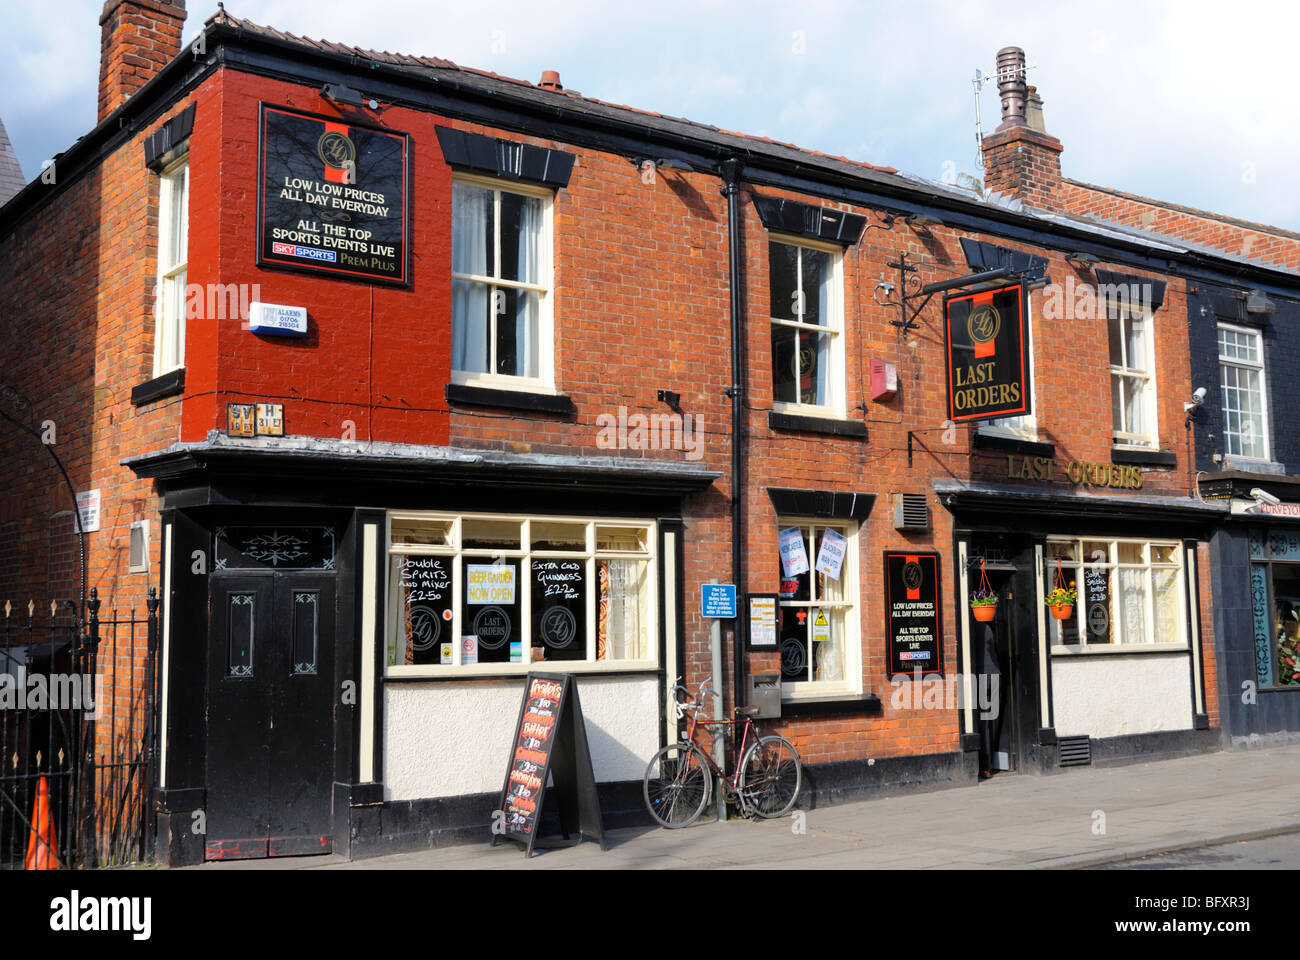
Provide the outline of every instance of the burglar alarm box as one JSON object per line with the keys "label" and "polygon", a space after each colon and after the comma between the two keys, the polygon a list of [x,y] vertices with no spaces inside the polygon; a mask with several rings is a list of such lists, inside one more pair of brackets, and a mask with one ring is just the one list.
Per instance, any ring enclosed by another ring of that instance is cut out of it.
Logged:
{"label": "burglar alarm box", "polygon": [[887,401],[893,398],[897,391],[897,369],[895,364],[873,359],[869,361],[870,373],[870,394],[873,401]]}
{"label": "burglar alarm box", "polygon": [[777,719],[781,717],[780,673],[767,674],[749,674],[748,679],[749,686],[747,704],[760,708],[756,718],[763,719]]}

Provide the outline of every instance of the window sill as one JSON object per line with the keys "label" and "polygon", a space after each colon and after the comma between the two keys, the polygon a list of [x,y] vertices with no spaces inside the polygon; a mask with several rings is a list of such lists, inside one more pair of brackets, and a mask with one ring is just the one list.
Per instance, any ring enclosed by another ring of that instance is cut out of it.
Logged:
{"label": "window sill", "polygon": [[795,432],[802,432],[849,437],[866,440],[867,436],[867,427],[859,421],[817,416],[799,415],[784,413],[773,410],[769,414],[768,424],[771,429]]}
{"label": "window sill", "polygon": [[163,374],[132,388],[130,400],[133,405],[138,407],[163,398],[180,394],[184,392],[185,368],[181,367]]}
{"label": "window sill", "polygon": [[877,715],[883,712],[881,700],[876,694],[841,694],[833,695],[800,697],[782,700],[782,717],[842,714],[866,714]]}
{"label": "window sill", "polygon": [[1111,448],[1111,462],[1117,464],[1174,467],[1177,462],[1176,454],[1172,451],[1166,451],[1148,447],[1142,447],[1116,444]]}
{"label": "window sill", "polygon": [[1189,652],[1190,648],[1186,643],[1168,644],[1100,644],[1082,647],[1055,645],[1051,646],[1051,656],[1076,657],[1173,654]]}
{"label": "window sill", "polygon": [[1055,444],[1015,438],[1007,435],[989,433],[977,430],[972,438],[972,447],[976,449],[993,450],[1030,456],[1049,457],[1055,457]]}
{"label": "window sill", "polygon": [[1285,475],[1286,471],[1284,465],[1276,462],[1262,459],[1247,458],[1235,455],[1225,455],[1221,465],[1223,469],[1235,470],[1245,473],[1252,473],[1262,475]]}
{"label": "window sill", "polygon": [[529,391],[491,388],[449,383],[445,389],[445,399],[452,404],[497,407],[566,415],[572,415],[576,409],[572,401],[567,395],[538,393]]}
{"label": "window sill", "polygon": [[445,665],[387,666],[383,679],[385,683],[399,682],[420,682],[522,677],[531,672],[553,672],[594,675],[645,674],[657,672],[659,668],[656,661],[628,661],[599,662],[579,661],[536,661],[529,663],[502,663],[455,666]]}

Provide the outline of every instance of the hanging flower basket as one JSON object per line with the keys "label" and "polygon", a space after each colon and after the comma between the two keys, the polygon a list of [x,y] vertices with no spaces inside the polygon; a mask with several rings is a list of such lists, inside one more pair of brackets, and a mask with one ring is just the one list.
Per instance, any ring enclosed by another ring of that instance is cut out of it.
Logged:
{"label": "hanging flower basket", "polygon": [[1064,577],[1060,559],[1058,559],[1057,570],[1055,576],[1054,588],[1045,600],[1055,620],[1067,620],[1072,616],[1075,603],[1077,599],[1077,591],[1075,581],[1071,581],[1067,584]]}
{"label": "hanging flower basket", "polygon": [[969,601],[974,618],[979,622],[990,622],[995,618],[999,596],[991,587],[985,572],[985,562],[982,557],[980,561],[981,573],[980,584],[978,589],[970,594]]}

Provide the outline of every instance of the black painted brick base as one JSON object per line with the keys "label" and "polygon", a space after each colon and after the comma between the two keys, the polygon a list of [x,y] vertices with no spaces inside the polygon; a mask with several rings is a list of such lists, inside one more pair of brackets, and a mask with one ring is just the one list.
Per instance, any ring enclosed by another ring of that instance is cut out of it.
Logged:
{"label": "black painted brick base", "polygon": [[1221,728],[1216,727],[1203,730],[1182,730],[1140,734],[1091,740],[1092,765],[1098,767],[1157,761],[1217,751],[1225,748]]}

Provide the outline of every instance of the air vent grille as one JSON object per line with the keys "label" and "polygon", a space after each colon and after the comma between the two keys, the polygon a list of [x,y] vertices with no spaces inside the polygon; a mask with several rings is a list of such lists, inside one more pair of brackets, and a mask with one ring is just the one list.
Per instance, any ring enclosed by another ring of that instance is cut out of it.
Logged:
{"label": "air vent grille", "polygon": [[893,502],[893,524],[896,529],[913,530],[928,530],[930,526],[930,515],[928,502],[925,494],[895,494]]}
{"label": "air vent grille", "polygon": [[1060,766],[1091,765],[1091,742],[1089,736],[1080,737],[1063,737],[1059,739],[1059,746]]}

